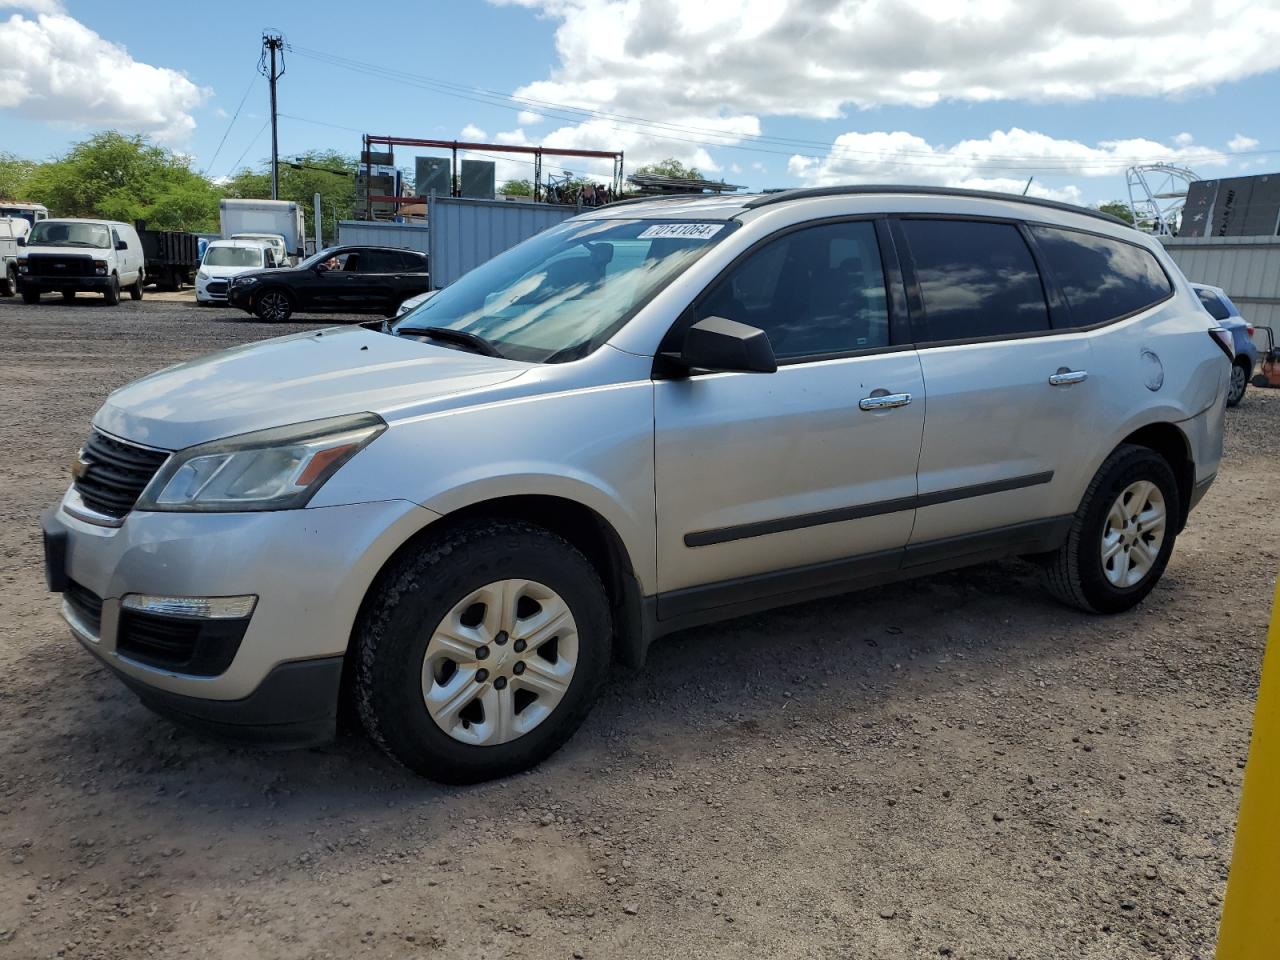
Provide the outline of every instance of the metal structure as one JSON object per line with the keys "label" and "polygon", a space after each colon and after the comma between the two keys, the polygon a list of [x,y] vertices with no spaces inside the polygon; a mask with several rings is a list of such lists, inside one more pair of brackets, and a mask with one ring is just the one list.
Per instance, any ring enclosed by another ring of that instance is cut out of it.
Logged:
{"label": "metal structure", "polygon": [[641,194],[650,196],[719,194],[741,190],[742,186],[729,184],[722,181],[713,181],[700,178],[688,178],[641,174],[634,174],[626,180],[637,187]]}
{"label": "metal structure", "polygon": [[430,277],[433,290],[446,286],[467,272],[522,241],[579,213],[581,208],[569,205],[443,197],[436,196],[428,199],[428,225],[425,229],[429,238]]}
{"label": "metal structure", "polygon": [[284,51],[285,42],[282,33],[269,31],[263,33],[262,40],[263,49],[259,64],[259,71],[268,78],[270,95],[271,151],[271,199],[278,199],[278,189],[279,183],[277,89],[277,82],[285,74]]}
{"label": "metal structure", "polygon": [[[544,156],[590,159],[608,159],[613,161],[612,189],[616,195],[622,193],[624,152],[616,151],[577,150],[565,148],[410,138],[365,134],[363,138],[363,149],[366,154],[376,147],[384,147],[390,152],[396,147],[442,149],[451,151],[451,171],[458,172],[458,151],[512,154],[532,157],[534,166],[534,202],[542,200],[543,164]],[[417,198],[368,194],[364,197],[366,219],[372,219],[374,203],[403,204],[417,202]],[[454,196],[458,196],[460,187],[454,175],[450,193]]]}
{"label": "metal structure", "polygon": [[387,221],[363,220],[344,220],[338,222],[335,243],[341,245],[361,245],[391,247],[413,250],[430,254],[428,226],[420,224],[404,224]]}
{"label": "metal structure", "polygon": [[1126,177],[1130,209],[1136,228],[1161,236],[1172,236],[1176,234],[1180,217],[1191,183],[1201,178],[1189,169],[1166,164],[1149,164],[1127,168]]}
{"label": "metal structure", "polygon": [[1258,326],[1270,326],[1280,330],[1280,236],[1261,236],[1187,237],[1180,236],[1160,238],[1172,259],[1190,280],[1222,288],[1237,306],[1246,320]]}

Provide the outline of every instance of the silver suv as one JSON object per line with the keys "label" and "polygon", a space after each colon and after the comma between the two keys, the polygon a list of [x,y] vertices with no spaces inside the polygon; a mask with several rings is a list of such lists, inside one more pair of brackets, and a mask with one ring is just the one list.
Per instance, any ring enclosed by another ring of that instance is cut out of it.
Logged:
{"label": "silver suv", "polygon": [[1219,469],[1231,346],[1157,242],[1098,212],[1019,197],[944,190],[854,187],[744,197],[621,202],[570,220],[502,254],[384,327],[323,329],[238,348],[155,373],[113,393],[96,415],[63,501],[44,518],[48,580],[77,639],[156,711],[224,735],[299,746],[332,736],[340,699],[350,697],[371,738],[413,770],[444,781],[473,781],[525,769],[559,748],[583,721],[613,658],[638,666],[655,636],[769,607],[1017,554],[1035,561],[1054,595],[1081,609],[1107,614],[1135,606],[1159,581],[1180,530]]}

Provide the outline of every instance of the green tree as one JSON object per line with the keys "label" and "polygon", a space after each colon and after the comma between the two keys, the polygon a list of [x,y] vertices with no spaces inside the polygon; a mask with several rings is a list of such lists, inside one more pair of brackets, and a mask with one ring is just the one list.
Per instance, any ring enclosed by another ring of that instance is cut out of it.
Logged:
{"label": "green tree", "polygon": [[149,226],[183,230],[209,231],[217,229],[219,189],[190,167],[190,159],[150,143],[146,138],[107,131],[74,145],[65,155],[44,163],[35,164],[21,186],[28,199],[45,204],[53,216],[99,217],[129,221],[145,218]]}
{"label": "green tree", "polygon": [[25,200],[28,182],[36,167],[36,163],[19,157],[9,152],[0,152],[0,198],[14,200]]}
{"label": "green tree", "polygon": [[635,171],[635,175],[649,175],[688,179],[703,179],[702,173],[694,167],[687,167],[675,158],[668,158],[660,162],[643,165]]}
{"label": "green tree", "polygon": [[532,182],[527,179],[512,179],[501,184],[497,191],[501,195],[529,197],[533,196],[533,189]]}
{"label": "green tree", "polygon": [[[309,223],[315,194],[321,193],[323,218],[330,222],[335,215],[341,219],[350,219],[355,212],[356,198],[355,178],[356,160],[353,156],[330,150],[313,150],[286,161],[282,159],[279,168],[279,199],[296,202],[306,211]],[[263,163],[256,169],[245,168],[235,174],[225,186],[227,196],[236,198],[263,199],[271,198],[269,161]],[[325,233],[331,236],[336,232],[331,222]]]}
{"label": "green tree", "polygon": [[1132,225],[1134,222],[1132,211],[1128,203],[1121,201],[1110,201],[1099,206],[1100,212],[1106,213],[1119,218]]}

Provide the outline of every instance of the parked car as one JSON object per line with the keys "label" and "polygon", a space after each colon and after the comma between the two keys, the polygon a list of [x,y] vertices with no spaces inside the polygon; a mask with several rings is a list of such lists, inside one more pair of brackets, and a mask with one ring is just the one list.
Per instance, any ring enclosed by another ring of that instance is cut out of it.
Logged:
{"label": "parked car", "polygon": [[18,277],[17,258],[20,250],[19,240],[24,239],[29,230],[29,224],[22,218],[0,216],[0,296],[8,297],[16,295],[18,291]]}
{"label": "parked car", "polygon": [[296,311],[313,312],[381,313],[390,317],[404,300],[428,290],[429,282],[426,254],[391,247],[339,246],[320,251],[293,268],[244,273],[232,279],[228,295],[230,304],[271,322],[284,322]]}
{"label": "parked car", "polygon": [[229,284],[233,278],[242,274],[276,267],[275,255],[272,248],[258,241],[236,240],[221,240],[209,242],[196,275],[196,301],[201,306],[227,303]]}
{"label": "parked car", "polygon": [[248,233],[235,234],[230,239],[236,240],[253,241],[265,244],[272,249],[275,261],[278,266],[292,266],[301,258],[291,257],[285,238],[278,234]]}
{"label": "parked car", "polygon": [[1254,327],[1246,321],[1224,290],[1219,287],[1193,282],[1192,286],[1201,302],[1212,317],[1232,335],[1235,357],[1226,402],[1229,407],[1237,406],[1243,399],[1248,385],[1259,360],[1259,352],[1253,339]]}
{"label": "parked car", "polygon": [[430,290],[404,300],[397,309],[395,317],[399,318],[428,300],[436,291]]}
{"label": "parked car", "polygon": [[473,781],[523,770],[558,749],[582,722],[613,659],[639,669],[653,638],[710,621],[1011,555],[1034,559],[1054,596],[1082,610],[1112,614],[1138,605],[1158,583],[1188,516],[1214,480],[1221,456],[1231,344],[1158,242],[1101,213],[1043,200],[945,189],[858,187],[799,190],[753,197],[679,198],[604,206],[548,229],[463,276],[391,326],[329,328],[240,347],[155,374],[111,394],[97,413],[63,500],[44,517],[47,573],[75,637],[153,708],[187,723],[262,742],[309,744],[332,735],[340,697],[349,693],[370,737],[409,768],[444,781]]}
{"label": "parked car", "polygon": [[26,248],[18,259],[19,283],[24,303],[37,303],[42,292],[60,292],[65,300],[72,300],[78,292],[100,292],[108,305],[118,305],[122,288],[127,288],[133,300],[142,300],[145,283],[145,265],[142,245],[133,225],[116,221],[60,218],[37,221],[21,245]]}

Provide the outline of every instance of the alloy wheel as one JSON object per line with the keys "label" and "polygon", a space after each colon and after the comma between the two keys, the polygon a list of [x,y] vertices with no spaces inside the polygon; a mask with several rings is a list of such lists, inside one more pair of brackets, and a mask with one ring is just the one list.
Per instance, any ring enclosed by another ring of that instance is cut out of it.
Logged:
{"label": "alloy wheel", "polygon": [[291,312],[291,306],[286,295],[279,292],[272,291],[263,294],[259,301],[259,308],[264,319],[271,321],[282,321],[288,318]]}
{"label": "alloy wheel", "polygon": [[1233,364],[1231,369],[1228,399],[1228,405],[1234,405],[1239,402],[1245,391],[1247,382],[1247,374],[1244,368],[1238,364]]}
{"label": "alloy wheel", "polygon": [[505,743],[525,735],[547,719],[568,690],[578,659],[578,631],[570,608],[556,592],[534,580],[510,579],[490,583],[472,592],[457,603],[434,629],[426,650],[422,668],[422,693],[427,710],[439,728],[455,740],[474,745],[488,746]]}
{"label": "alloy wheel", "polygon": [[1124,588],[1136,586],[1150,573],[1160,553],[1166,535],[1167,511],[1164,497],[1158,485],[1146,480],[1139,480],[1126,487],[1115,500],[1107,514],[1103,529],[1100,551],[1104,576],[1114,587]]}

